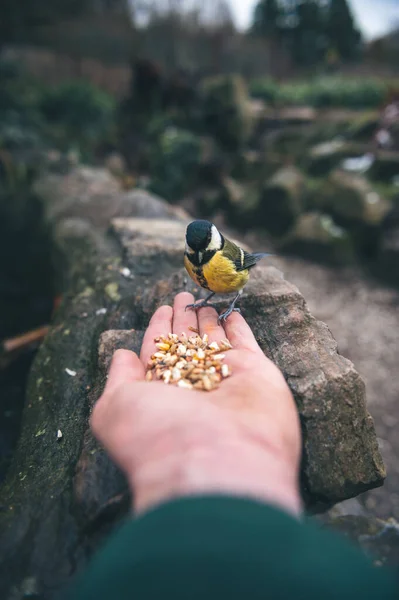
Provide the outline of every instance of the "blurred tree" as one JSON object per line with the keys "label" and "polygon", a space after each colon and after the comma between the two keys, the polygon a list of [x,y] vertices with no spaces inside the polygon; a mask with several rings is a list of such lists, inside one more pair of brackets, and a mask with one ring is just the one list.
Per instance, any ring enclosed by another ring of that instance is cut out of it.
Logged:
{"label": "blurred tree", "polygon": [[0,0],[0,46],[11,43],[24,43],[31,38],[32,31],[49,25],[60,24],[66,19],[70,20],[77,16],[83,15],[130,15],[130,5],[129,0],[12,0]]}
{"label": "blurred tree", "polygon": [[86,0],[87,7],[90,11],[90,8],[95,12],[102,14],[104,13],[123,14],[127,14],[130,9],[128,0]]}
{"label": "blurred tree", "polygon": [[260,0],[255,8],[253,18],[253,23],[249,34],[265,39],[267,44],[267,51],[266,51],[268,67],[270,74],[276,76],[280,75],[282,71],[281,59],[286,57],[283,48],[285,41],[284,21],[286,13],[284,8],[278,0]]}
{"label": "blurred tree", "polygon": [[51,3],[47,0],[0,0],[0,47],[8,43],[19,43],[24,42],[26,36],[29,31],[34,28],[49,24],[62,19],[66,16],[70,17],[81,12],[86,9],[87,0],[51,0]]}
{"label": "blurred tree", "polygon": [[280,32],[279,21],[282,15],[282,11],[280,6],[278,0],[260,0],[256,6],[254,11],[252,28],[251,29],[254,34],[260,35],[266,37],[278,36]]}
{"label": "blurred tree", "polygon": [[308,66],[319,63],[326,55],[328,49],[335,51],[341,59],[348,60],[356,56],[360,47],[361,37],[359,32],[355,25],[347,0],[259,0],[254,12],[253,22],[250,33],[263,37],[268,40],[274,55],[283,49],[289,52],[294,63],[298,65]]}
{"label": "blurred tree", "polygon": [[398,57],[399,55],[399,20],[396,26],[391,32],[384,36],[373,41],[369,44],[365,55],[374,62],[381,63],[389,66],[399,73]]}
{"label": "blurred tree", "polygon": [[296,11],[297,21],[293,30],[292,41],[292,54],[293,58],[297,64],[306,66],[318,63],[323,57],[325,46],[325,37],[323,33],[324,25],[323,15],[320,4],[317,0],[309,0],[300,2],[299,3]]}
{"label": "blurred tree", "polygon": [[212,5],[212,10],[209,15],[210,21],[210,46],[213,58],[213,62],[212,69],[214,73],[219,73],[229,69],[229,65],[226,64],[226,57],[229,53],[228,48],[229,41],[234,37],[235,31],[234,21],[230,6],[227,0],[213,0]]}
{"label": "blurred tree", "polygon": [[355,26],[354,20],[350,9],[347,0],[331,0],[327,12],[326,27],[326,31],[329,41],[330,47],[335,48],[337,51],[341,60],[349,60],[355,58],[359,52],[361,41],[361,36],[360,32]]}

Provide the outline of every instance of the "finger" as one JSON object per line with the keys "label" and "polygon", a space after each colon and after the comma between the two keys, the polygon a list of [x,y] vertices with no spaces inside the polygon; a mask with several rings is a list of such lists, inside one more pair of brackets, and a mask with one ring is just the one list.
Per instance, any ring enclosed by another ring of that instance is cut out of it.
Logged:
{"label": "finger", "polygon": [[207,334],[210,342],[211,343],[215,341],[218,342],[226,338],[226,333],[222,325],[218,324],[218,314],[216,310],[210,307],[206,307],[198,310],[198,323],[201,337]]}
{"label": "finger", "polygon": [[194,298],[193,295],[187,292],[182,292],[175,297],[173,309],[173,327],[172,332],[180,336],[184,331],[188,336],[193,335],[194,332],[188,328],[197,329],[198,327],[198,321],[196,311],[190,309],[186,310],[186,306],[194,302]]}
{"label": "finger", "polygon": [[106,385],[104,390],[104,394],[110,395],[118,386],[132,382],[144,379],[145,371],[142,363],[136,353],[128,350],[120,349],[115,352],[113,356],[109,371]]}
{"label": "finger", "polygon": [[156,311],[151,319],[143,340],[140,357],[144,366],[146,366],[152,355],[156,350],[154,339],[162,335],[167,336],[172,330],[172,321],[173,311],[171,306],[162,306]]}
{"label": "finger", "polygon": [[234,312],[226,319],[225,326],[226,336],[233,346],[233,348],[240,350],[248,350],[254,352],[260,352],[263,356],[263,354],[253,334],[251,329],[243,317],[238,312]]}

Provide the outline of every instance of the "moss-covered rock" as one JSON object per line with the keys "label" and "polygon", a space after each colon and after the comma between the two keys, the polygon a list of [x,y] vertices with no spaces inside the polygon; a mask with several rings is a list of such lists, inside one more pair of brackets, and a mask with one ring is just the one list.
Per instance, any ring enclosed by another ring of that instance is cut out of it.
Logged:
{"label": "moss-covered rock", "polygon": [[259,206],[260,193],[257,184],[241,184],[229,177],[223,178],[223,195],[227,208],[227,217],[230,223],[242,229],[257,227],[257,213]]}
{"label": "moss-covered rock", "polygon": [[297,157],[303,157],[304,151],[314,142],[312,138],[313,128],[305,126],[289,127],[282,127],[264,137],[264,142],[267,153],[275,154],[294,159]]}
{"label": "moss-covered rock", "polygon": [[[372,266],[373,273],[384,281],[392,285],[399,286],[399,271],[398,267],[399,261],[399,207],[392,210],[385,220],[382,226],[381,238],[381,242],[378,254]],[[399,206],[399,197],[398,204]]]}
{"label": "moss-covered rock", "polygon": [[317,177],[321,177],[326,175],[336,168],[340,166],[343,160],[349,158],[356,158],[360,156],[364,156],[368,152],[370,148],[360,144],[350,143],[340,139],[330,141],[321,143],[311,148],[303,161],[303,165],[310,175]]}
{"label": "moss-covered rock", "polygon": [[378,151],[376,155],[375,159],[369,170],[368,175],[372,179],[389,183],[396,177],[399,177],[399,152]]}
{"label": "moss-covered rock", "polygon": [[287,232],[292,226],[301,213],[303,208],[303,203],[305,188],[305,177],[299,170],[294,167],[284,167],[278,171],[264,186],[262,190],[257,213],[257,225],[265,228],[273,234],[278,236]]}
{"label": "moss-covered rock", "polygon": [[346,265],[352,263],[355,258],[354,244],[349,233],[335,223],[331,216],[316,212],[302,214],[290,232],[286,235],[280,243],[279,248],[284,251],[306,257],[314,260],[337,265]]}
{"label": "moss-covered rock", "polygon": [[[65,295],[37,357],[31,373],[19,443],[6,479],[0,490],[0,598],[22,598],[29,594],[51,599],[59,595],[77,569],[83,568],[87,560],[132,508],[127,480],[91,434],[88,418],[93,405],[103,389],[107,365],[114,348],[126,346],[139,352],[143,333],[156,307],[172,301],[178,290],[194,291],[196,285],[188,279],[182,263],[186,222],[173,207],[156,199],[116,191],[108,173],[101,179],[101,172],[85,170],[84,174],[42,181],[43,209],[64,260],[56,265],[63,273]],[[341,356],[327,326],[312,317],[301,294],[275,269],[260,264],[254,272],[242,298],[241,308],[264,353],[278,365],[292,390],[301,419],[304,449],[301,470],[302,491],[306,507],[311,510],[323,508],[382,484],[385,474],[372,419],[366,409],[364,384],[351,362]],[[109,224],[109,202],[122,213]],[[225,306],[225,300],[219,300],[219,309]]]}
{"label": "moss-covered rock", "polygon": [[243,184],[229,176],[223,175],[218,186],[208,187],[203,187],[195,193],[196,207],[196,215],[208,218],[218,213],[223,213],[227,221],[231,224],[235,225],[241,229],[250,228],[256,226],[256,215],[259,204],[259,187],[255,184]]}
{"label": "moss-covered rock", "polygon": [[235,155],[233,164],[231,170],[231,176],[238,180],[246,182],[262,182],[273,175],[281,166],[281,157],[273,156],[266,152],[255,150],[245,149],[241,152],[239,152]]}
{"label": "moss-covered rock", "polygon": [[369,182],[364,177],[346,172],[342,170],[336,170],[331,175],[326,182],[322,191],[324,206],[333,214],[346,220],[373,226],[379,226],[391,209],[391,203],[375,190]]}
{"label": "moss-covered rock", "polygon": [[251,133],[253,122],[246,85],[242,77],[235,75],[223,75],[205,79],[201,85],[201,96],[200,108],[202,123],[205,130],[215,137],[222,147],[228,151],[233,152],[243,147],[248,140]]}
{"label": "moss-covered rock", "polygon": [[150,161],[151,191],[172,202],[178,201],[191,189],[196,185],[198,178],[201,149],[201,139],[191,132],[170,127],[165,130],[159,137],[154,147]]}
{"label": "moss-covered rock", "polygon": [[379,114],[375,112],[365,112],[355,119],[351,124],[348,129],[347,133],[347,137],[352,140],[358,142],[369,142],[372,138],[377,129],[379,122]]}
{"label": "moss-covered rock", "polygon": [[198,217],[210,218],[221,210],[225,209],[224,203],[224,199],[221,187],[211,186],[199,188],[195,194],[195,212]]}

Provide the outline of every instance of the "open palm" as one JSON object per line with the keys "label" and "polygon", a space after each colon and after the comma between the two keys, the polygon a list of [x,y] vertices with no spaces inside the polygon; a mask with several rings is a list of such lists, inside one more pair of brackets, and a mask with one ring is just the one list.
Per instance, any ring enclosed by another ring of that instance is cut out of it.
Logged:
{"label": "open palm", "polygon": [[[185,311],[185,306],[193,301],[192,295],[184,292],[176,296],[173,307],[165,306],[158,309],[152,318],[144,337],[140,358],[130,351],[120,350],[115,353],[105,390],[94,409],[91,421],[94,432],[120,466],[136,484],[143,464],[155,466],[160,457],[188,454],[210,444],[223,446],[240,443],[256,446],[281,457],[282,464],[292,464],[294,472],[297,467],[300,453],[300,434],[298,418],[292,395],[279,369],[263,354],[244,318],[234,312],[224,325],[218,324],[218,313],[212,308],[202,308],[197,312]],[[199,330],[201,336],[207,333],[210,343],[228,338],[234,348],[227,352],[225,360],[231,367],[232,376],[221,383],[220,387],[210,392],[188,390],[158,382],[145,382],[145,366],[156,349],[154,338],[171,333],[192,335],[192,328]]]}

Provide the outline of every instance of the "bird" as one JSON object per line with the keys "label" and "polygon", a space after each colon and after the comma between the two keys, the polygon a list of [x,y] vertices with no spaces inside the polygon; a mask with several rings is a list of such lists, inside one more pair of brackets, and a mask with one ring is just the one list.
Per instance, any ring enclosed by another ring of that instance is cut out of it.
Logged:
{"label": "bird", "polygon": [[186,310],[191,309],[197,310],[203,307],[209,306],[216,308],[214,304],[209,302],[215,294],[236,294],[226,311],[218,317],[219,324],[225,321],[234,311],[241,312],[235,305],[249,279],[249,271],[263,258],[271,255],[267,253],[249,253],[222,235],[214,224],[206,220],[195,220],[188,225],[186,232],[184,260],[184,265],[192,280],[201,287],[211,292],[204,300],[186,306]]}

